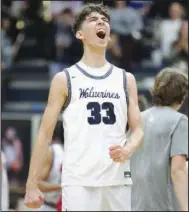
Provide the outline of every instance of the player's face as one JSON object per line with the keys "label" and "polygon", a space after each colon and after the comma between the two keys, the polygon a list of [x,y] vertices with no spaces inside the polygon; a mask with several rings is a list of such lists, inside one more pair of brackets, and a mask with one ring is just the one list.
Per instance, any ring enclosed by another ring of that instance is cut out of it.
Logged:
{"label": "player's face", "polygon": [[77,38],[82,40],[85,46],[86,45],[92,45],[90,46],[105,48],[107,45],[109,40],[110,34],[110,29],[109,20],[104,16],[96,12],[92,12],[92,13],[88,15],[82,25],[80,30],[76,33]]}

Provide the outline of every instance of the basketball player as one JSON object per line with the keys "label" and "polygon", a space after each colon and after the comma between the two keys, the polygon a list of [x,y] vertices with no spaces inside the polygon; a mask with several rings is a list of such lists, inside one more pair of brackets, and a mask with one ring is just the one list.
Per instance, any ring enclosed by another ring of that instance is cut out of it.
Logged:
{"label": "basketball player", "polygon": [[150,108],[142,112],[142,118],[144,130],[144,138],[142,147],[134,154],[131,160],[131,170],[133,183],[132,192],[132,211],[188,211],[188,177],[186,165],[186,159],[188,155],[188,118],[184,115],[176,111],[178,111],[182,104],[188,91],[188,77],[172,68],[165,68],[156,76],[154,86],[152,90],[153,107]]}
{"label": "basketball player", "polygon": [[43,167],[40,178],[39,179],[39,189],[43,192],[45,192],[45,201],[43,205],[41,206],[40,211],[56,211],[56,205],[58,202],[61,195],[61,170],[63,159],[63,149],[61,144],[60,143],[56,143],[52,142],[54,143],[49,147],[48,155],[47,153],[47,158]]}
{"label": "basketball player", "polygon": [[3,152],[1,150],[1,172],[2,180],[1,184],[2,182],[1,191],[1,211],[8,211],[9,209],[9,191],[8,180],[7,175],[6,164],[6,160]]}
{"label": "basketball player", "polygon": [[[44,197],[40,191],[37,182],[40,174],[40,170],[47,153],[52,134],[60,112],[64,104],[62,115],[64,130],[64,165],[62,177],[63,194],[62,192],[63,211],[97,211],[108,210],[112,211],[116,210],[129,211],[131,207],[131,186],[132,182],[130,172],[129,159],[141,143],[143,136],[140,111],[138,105],[136,81],[133,75],[122,70],[106,61],[105,56],[110,34],[110,20],[109,15],[106,9],[103,5],[89,4],[82,9],[76,18],[74,29],[77,38],[83,42],[84,53],[81,61],[60,73],[56,74],[52,82],[48,101],[32,156],[27,184],[25,199],[25,205],[34,208],[38,208],[43,203]],[[127,120],[131,129],[131,133],[130,137],[126,138],[126,128]]]}

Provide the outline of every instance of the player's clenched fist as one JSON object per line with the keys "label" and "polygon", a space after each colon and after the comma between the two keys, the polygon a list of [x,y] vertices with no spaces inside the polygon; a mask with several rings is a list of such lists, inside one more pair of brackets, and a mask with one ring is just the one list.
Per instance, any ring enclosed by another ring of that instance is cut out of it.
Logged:
{"label": "player's clenched fist", "polygon": [[37,188],[33,189],[27,189],[26,192],[24,202],[25,206],[26,206],[30,208],[40,208],[44,201],[44,196],[41,191]]}
{"label": "player's clenched fist", "polygon": [[125,147],[121,147],[120,145],[112,145],[109,149],[109,153],[110,157],[114,162],[118,162],[122,163],[129,159],[131,157],[132,153],[132,152],[129,148]]}

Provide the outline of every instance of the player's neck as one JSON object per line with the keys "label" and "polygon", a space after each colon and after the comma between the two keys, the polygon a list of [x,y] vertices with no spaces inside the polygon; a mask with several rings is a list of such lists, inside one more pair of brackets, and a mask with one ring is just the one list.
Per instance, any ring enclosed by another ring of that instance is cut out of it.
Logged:
{"label": "player's neck", "polygon": [[181,108],[182,104],[174,104],[170,106],[172,107],[171,108],[177,111]]}
{"label": "player's neck", "polygon": [[86,46],[84,49],[84,53],[82,58],[81,61],[86,65],[90,67],[99,68],[103,66],[107,63],[107,61],[105,57],[106,49],[102,48],[97,49],[95,48],[90,47],[90,48]]}

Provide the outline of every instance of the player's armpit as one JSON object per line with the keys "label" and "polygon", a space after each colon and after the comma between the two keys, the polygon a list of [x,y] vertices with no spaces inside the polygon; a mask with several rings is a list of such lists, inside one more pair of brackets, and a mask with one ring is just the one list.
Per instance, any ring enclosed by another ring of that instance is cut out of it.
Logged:
{"label": "player's armpit", "polygon": [[142,122],[141,116],[138,104],[138,98],[137,87],[135,78],[131,73],[127,73],[127,84],[129,100],[128,113],[128,122],[130,131],[130,135],[128,138],[128,143],[127,141],[126,147],[127,147],[131,148],[133,153],[134,153],[139,146],[140,146],[144,135],[143,131]]}
{"label": "player's armpit", "polygon": [[49,94],[48,103],[43,116],[37,139],[35,143],[31,161],[30,166],[29,175],[27,183],[27,187],[31,188],[35,188],[38,187],[38,181],[42,167],[48,153],[48,148],[51,141],[55,126],[57,122],[59,115],[60,112],[65,102],[67,95],[67,88],[66,77],[64,72],[59,72],[61,73],[56,74],[52,81]]}
{"label": "player's armpit", "polygon": [[186,164],[186,156],[184,155],[176,155],[171,158],[171,175],[172,183],[173,183],[176,196],[180,204],[181,210],[182,211],[187,211],[188,209],[188,174]]}
{"label": "player's armpit", "polygon": [[174,175],[177,171],[181,170],[185,170],[186,164],[186,160],[187,156],[185,155],[176,155],[172,157],[171,160],[171,173]]}

